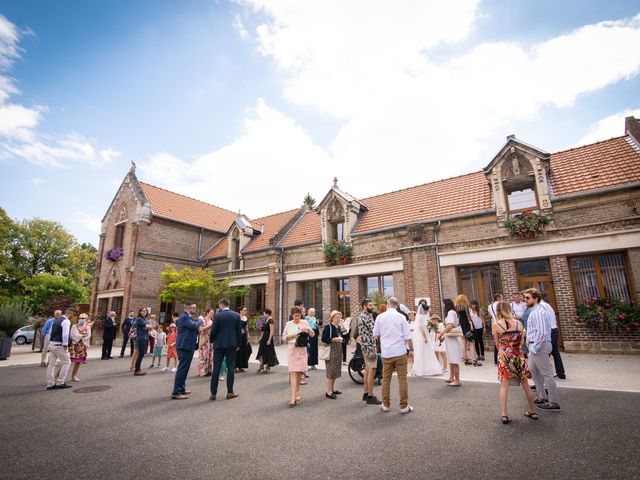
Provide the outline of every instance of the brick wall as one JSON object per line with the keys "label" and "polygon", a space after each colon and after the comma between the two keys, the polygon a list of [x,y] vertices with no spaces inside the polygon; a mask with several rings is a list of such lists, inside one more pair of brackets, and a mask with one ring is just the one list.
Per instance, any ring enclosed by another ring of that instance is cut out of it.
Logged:
{"label": "brick wall", "polygon": [[514,294],[519,291],[519,287],[515,263],[514,261],[500,261],[499,263],[502,291],[505,301],[510,301]]}

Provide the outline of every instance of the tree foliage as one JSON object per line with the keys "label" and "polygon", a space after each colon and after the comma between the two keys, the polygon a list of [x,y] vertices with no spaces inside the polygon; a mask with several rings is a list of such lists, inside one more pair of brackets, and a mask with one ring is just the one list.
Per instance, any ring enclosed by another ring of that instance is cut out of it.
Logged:
{"label": "tree foliage", "polygon": [[244,296],[248,293],[248,287],[231,287],[229,279],[216,280],[213,271],[206,269],[185,267],[178,271],[172,265],[166,265],[165,271],[161,272],[160,276],[165,282],[163,289],[159,296],[162,301],[177,301],[181,303],[188,301],[194,301],[199,307],[216,306],[220,299],[227,297]]}
{"label": "tree foliage", "polygon": [[316,201],[314,197],[312,197],[310,193],[307,193],[305,197],[304,198],[304,205],[305,203],[308,207],[308,208],[312,210],[315,209],[316,205]]}
{"label": "tree foliage", "polygon": [[88,295],[86,288],[78,284],[72,279],[59,275],[48,273],[41,273],[25,279],[21,282],[26,295],[25,300],[34,313],[44,314],[47,306],[54,298],[66,296],[70,298],[74,302],[81,302],[85,301]]}

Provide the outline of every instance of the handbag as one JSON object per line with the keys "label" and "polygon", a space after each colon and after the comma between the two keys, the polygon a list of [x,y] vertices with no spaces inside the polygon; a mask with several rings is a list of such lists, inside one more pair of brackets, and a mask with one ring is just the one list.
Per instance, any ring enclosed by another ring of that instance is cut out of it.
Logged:
{"label": "handbag", "polygon": [[300,332],[296,338],[295,342],[295,346],[298,347],[302,347],[306,348],[309,342],[309,334],[306,332]]}
{"label": "handbag", "polygon": [[462,328],[458,326],[459,327],[454,327],[448,332],[446,334],[447,337],[463,337]]}

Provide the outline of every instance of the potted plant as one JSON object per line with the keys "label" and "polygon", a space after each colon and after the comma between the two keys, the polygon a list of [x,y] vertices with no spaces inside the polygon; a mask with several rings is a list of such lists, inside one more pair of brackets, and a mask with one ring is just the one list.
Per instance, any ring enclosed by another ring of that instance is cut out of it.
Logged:
{"label": "potted plant", "polygon": [[0,304],[0,361],[9,358],[13,340],[12,336],[17,329],[27,324],[31,311],[25,302],[22,299],[14,298],[6,300]]}

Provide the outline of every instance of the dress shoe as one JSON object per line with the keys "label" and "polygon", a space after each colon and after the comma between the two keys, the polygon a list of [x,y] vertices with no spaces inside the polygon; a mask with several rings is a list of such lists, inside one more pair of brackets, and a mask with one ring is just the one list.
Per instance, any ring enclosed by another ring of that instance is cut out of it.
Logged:
{"label": "dress shoe", "polygon": [[179,395],[171,395],[171,398],[175,400],[180,400],[189,399],[190,397],[186,395],[182,394],[177,394]]}
{"label": "dress shoe", "polygon": [[238,397],[240,395],[236,393],[228,393],[226,397],[228,399],[233,399]]}

